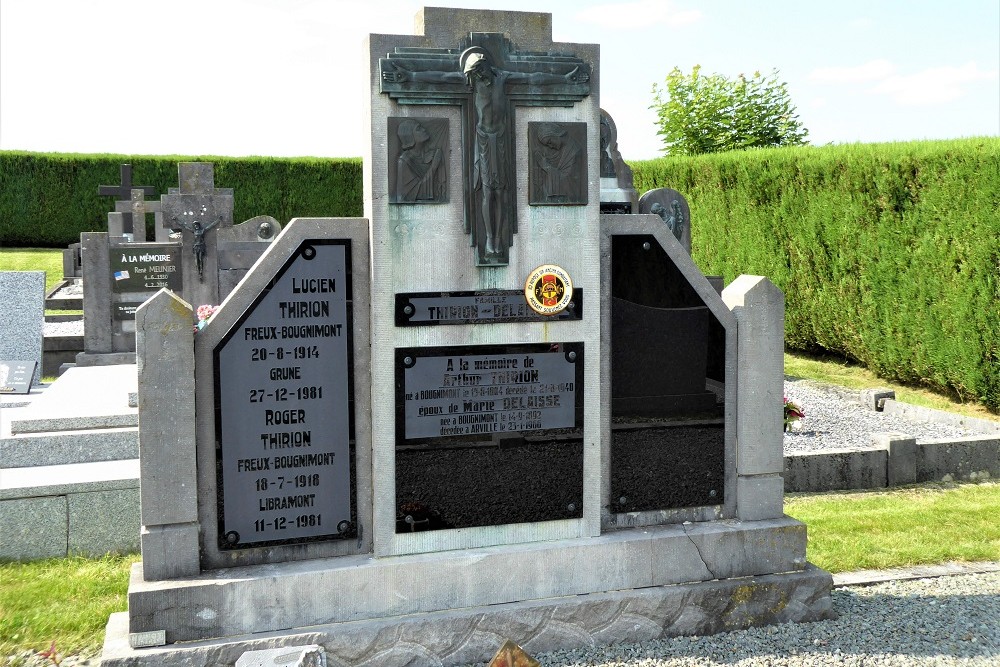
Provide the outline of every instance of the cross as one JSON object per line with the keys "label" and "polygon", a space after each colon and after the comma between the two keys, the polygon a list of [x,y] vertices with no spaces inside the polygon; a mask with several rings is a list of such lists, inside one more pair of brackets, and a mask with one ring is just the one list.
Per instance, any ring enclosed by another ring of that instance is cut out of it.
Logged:
{"label": "cross", "polygon": [[[132,186],[132,169],[131,164],[122,164],[120,168],[121,184],[117,186],[99,185],[99,196],[116,196],[120,201],[127,202],[130,207],[133,197],[133,190],[138,189],[146,196],[152,196],[156,194],[156,189],[152,186]],[[125,211],[119,211],[116,201],[116,212],[123,212],[123,232],[128,233],[134,233],[134,227],[130,208]]]}
{"label": "cross", "polygon": [[582,60],[570,54],[547,52],[518,52],[502,33],[472,33],[455,49],[411,47],[398,49],[379,60],[381,91],[400,104],[440,104],[461,106],[464,177],[465,228],[477,250],[477,266],[502,266],[509,263],[509,248],[517,229],[515,192],[516,180],[514,153],[514,111],[516,106],[571,106],[590,94],[590,67]]}
{"label": "cross", "polygon": [[133,224],[133,242],[145,242],[145,227],[146,213],[157,213],[161,211],[161,201],[147,202],[144,198],[146,191],[141,188],[132,188],[130,201],[117,201],[115,210],[131,217]]}

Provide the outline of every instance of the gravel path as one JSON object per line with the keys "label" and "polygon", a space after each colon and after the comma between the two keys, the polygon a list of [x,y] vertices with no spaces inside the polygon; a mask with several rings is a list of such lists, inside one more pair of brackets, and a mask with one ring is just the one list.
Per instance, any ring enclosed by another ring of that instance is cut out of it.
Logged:
{"label": "gravel path", "polygon": [[853,586],[833,590],[832,598],[839,620],[771,626],[705,637],[685,637],[586,650],[558,651],[533,656],[545,667],[711,667],[806,667],[833,665],[876,667],[927,665],[981,667],[1000,665],[1000,572],[983,574],[951,576],[903,581],[892,581],[871,586]]}
{"label": "gravel path", "polygon": [[982,434],[969,429],[950,424],[914,421],[902,417],[866,409],[860,402],[860,391],[803,380],[785,381],[785,397],[803,407],[806,416],[793,425],[793,430],[784,436],[784,454],[789,454],[820,450],[855,448],[873,448],[872,435],[877,432],[896,431],[906,433],[919,441],[937,438],[953,438]]}

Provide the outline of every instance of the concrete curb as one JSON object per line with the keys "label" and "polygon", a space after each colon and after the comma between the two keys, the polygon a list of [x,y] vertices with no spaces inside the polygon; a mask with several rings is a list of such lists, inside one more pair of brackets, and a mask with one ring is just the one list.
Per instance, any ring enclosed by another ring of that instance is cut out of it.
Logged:
{"label": "concrete curb", "polygon": [[872,585],[888,581],[907,580],[956,575],[981,574],[985,573],[1000,572],[1000,562],[990,562],[968,563],[949,562],[945,564],[917,566],[879,570],[863,570],[833,574],[833,587],[837,588]]}

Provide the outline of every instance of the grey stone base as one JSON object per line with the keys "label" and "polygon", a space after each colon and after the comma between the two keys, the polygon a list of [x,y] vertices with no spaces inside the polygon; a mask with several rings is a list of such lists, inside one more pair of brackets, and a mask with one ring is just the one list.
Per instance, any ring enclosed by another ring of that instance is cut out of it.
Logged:
{"label": "grey stone base", "polygon": [[234,664],[245,651],[311,644],[324,646],[330,666],[397,665],[446,666],[488,661],[508,637],[531,653],[623,642],[638,642],[680,635],[706,635],[777,623],[815,621],[835,618],[830,595],[832,575],[810,566],[799,572],[571,596],[319,626],[156,648],[133,649],[129,646],[127,613],[113,614],[108,623],[101,667],[214,667]]}
{"label": "grey stone base", "polygon": [[374,558],[367,554],[210,570],[197,576],[152,582],[143,578],[142,562],[133,566],[128,595],[131,633],[165,631],[167,643],[205,640],[337,623],[387,618],[532,600],[538,601],[571,596],[804,570],[807,532],[803,523],[786,518],[760,521],[719,521],[612,531],[596,537],[556,540],[422,554]]}
{"label": "grey stone base", "polygon": [[135,352],[97,353],[80,352],[76,357],[76,364],[81,367],[113,365],[136,364],[136,357]]}

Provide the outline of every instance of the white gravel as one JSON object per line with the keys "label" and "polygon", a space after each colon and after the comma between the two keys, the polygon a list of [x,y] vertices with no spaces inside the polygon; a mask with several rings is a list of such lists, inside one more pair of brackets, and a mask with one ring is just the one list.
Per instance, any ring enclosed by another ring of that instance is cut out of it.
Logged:
{"label": "white gravel", "polygon": [[939,438],[956,438],[982,434],[970,429],[951,424],[919,421],[868,409],[860,403],[860,391],[804,380],[786,381],[784,386],[786,398],[795,402],[805,411],[805,417],[792,425],[794,429],[784,435],[784,454],[789,454],[820,450],[873,448],[872,433],[894,431],[905,433],[920,441]]}
{"label": "white gravel", "polygon": [[956,666],[983,667],[1000,665],[1000,572],[887,582],[871,586],[854,586],[833,590],[832,597],[838,620],[796,624],[790,623],[704,637],[682,637],[628,645],[623,644],[585,650],[559,651],[532,656],[544,667],[710,667],[806,667],[836,665],[865,667]]}

